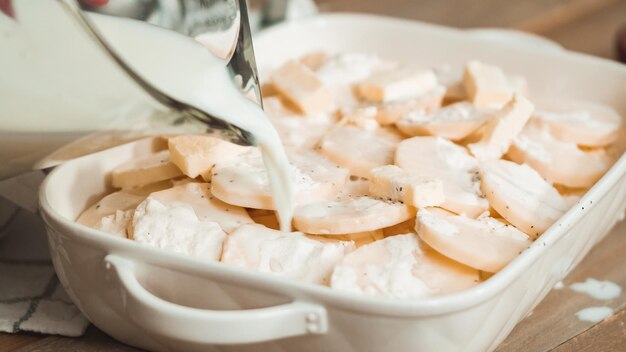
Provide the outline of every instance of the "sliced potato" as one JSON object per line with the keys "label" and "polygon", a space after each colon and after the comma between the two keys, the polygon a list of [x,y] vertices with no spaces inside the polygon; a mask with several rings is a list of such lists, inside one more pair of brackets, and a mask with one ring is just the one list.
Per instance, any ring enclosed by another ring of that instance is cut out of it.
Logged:
{"label": "sliced potato", "polygon": [[417,98],[408,100],[383,104],[378,107],[378,112],[376,116],[376,121],[381,125],[387,125],[392,124],[415,113],[422,113],[429,114],[434,112],[441,106],[445,92],[445,87],[438,85],[430,91]]}
{"label": "sliced potato", "polygon": [[487,64],[474,60],[466,64],[463,76],[463,83],[464,89],[470,101],[475,105],[484,107],[493,106],[498,107],[508,102],[512,97],[515,91],[514,87],[501,68],[496,66]]}
{"label": "sliced potato", "polygon": [[134,211],[133,209],[123,211],[118,209],[114,214],[103,216],[100,221],[93,226],[95,229],[103,231],[114,235],[119,237],[126,238],[128,237],[128,229],[131,222]]}
{"label": "sliced potato", "polygon": [[[227,203],[249,208],[275,210],[274,204],[269,185],[268,174],[260,154],[256,153],[241,158],[239,162],[222,166],[218,164],[214,169],[211,185],[211,192],[218,198]],[[340,167],[313,151],[300,150],[289,154],[289,158],[292,165],[291,172],[294,189],[294,204],[303,204],[332,198],[337,194],[348,178],[348,171]]]}
{"label": "sliced potato", "polygon": [[416,230],[420,238],[440,253],[454,260],[476,269],[489,272],[496,272],[500,270],[524,250],[532,244],[528,235],[522,232],[515,227],[487,216],[474,219],[454,214],[438,208],[424,208],[419,210],[417,217]]}
{"label": "sliced potato", "polygon": [[393,201],[398,201],[410,206],[417,207],[434,206],[442,204],[445,200],[442,181],[438,179],[425,176],[418,176],[410,173],[394,165],[385,165],[387,166],[376,167],[370,171],[370,183],[369,190],[372,196]]}
{"label": "sliced potato", "polygon": [[94,227],[101,222],[104,217],[115,215],[117,211],[122,211],[133,210],[151,193],[166,189],[172,187],[171,181],[162,181],[138,188],[121,190],[108,194],[85,210],[77,219],[76,222],[90,227]]}
{"label": "sliced potato", "polygon": [[239,226],[245,224],[254,223],[244,208],[225,203],[214,197],[210,190],[210,184],[206,183],[189,182],[181,184],[169,189],[150,194],[149,198],[156,200],[166,206],[172,206],[178,204],[186,205],[191,207],[200,221],[210,221],[218,223],[221,228],[228,233],[232,232]]}
{"label": "sliced potato", "polygon": [[482,184],[482,189],[490,204],[499,214],[516,227],[535,239],[564,214],[570,208],[571,203],[559,194],[557,190],[540,176],[535,170],[525,164],[520,165],[506,160],[494,160],[481,164]]}
{"label": "sliced potato", "polygon": [[535,124],[528,124],[520,135],[514,141],[507,155],[510,159],[519,163],[525,163],[532,167],[550,182],[573,188],[583,188],[592,186],[611,166],[608,158],[599,157],[591,153],[586,152],[578,148],[576,144],[558,140],[551,135],[548,129],[540,127]]}
{"label": "sliced potato", "polygon": [[401,132],[410,136],[421,136],[428,135],[439,136],[453,141],[457,141],[467,137],[487,122],[489,119],[494,117],[494,110],[485,108],[479,108],[467,102],[459,102],[442,108],[432,113],[416,112],[408,115],[403,119],[397,122],[396,125]]}
{"label": "sliced potato", "polygon": [[234,144],[215,137],[203,135],[180,135],[168,139],[168,145],[170,153],[170,159],[184,174],[191,178],[195,178],[202,175],[205,180],[209,181],[212,167],[218,163],[224,163],[235,159],[241,154],[250,150],[250,147],[245,147]]}
{"label": "sliced potato", "polygon": [[379,129],[371,131],[361,129],[355,126],[348,125],[344,126],[338,126],[330,131],[322,140],[319,146],[319,151],[331,160],[341,166],[349,169],[351,174],[356,176],[365,177],[369,177],[369,172],[372,168],[393,163],[395,149],[402,138],[399,134],[390,129]]}
{"label": "sliced potato", "polygon": [[340,201],[324,201],[312,203],[297,207],[294,212],[294,226],[299,230],[306,233],[323,235],[332,234],[344,234],[348,233],[372,231],[395,225],[409,219],[415,215],[415,209],[399,203],[391,203],[369,197],[360,197],[352,200]]}
{"label": "sliced potato", "polygon": [[154,198],[149,197],[137,207],[133,214],[132,225],[132,239],[143,244],[210,261],[218,261],[221,257],[223,242],[227,236],[217,222],[201,219],[190,205],[182,202],[163,204]]}
{"label": "sliced potato", "polygon": [[286,63],[272,74],[271,79],[274,88],[301,112],[305,114],[313,114],[326,111],[332,106],[333,100],[331,93],[314,73],[305,64],[292,60]]}
{"label": "sliced potato", "polygon": [[505,106],[496,113],[494,118],[490,119],[487,123],[482,133],[482,137],[479,142],[468,145],[469,151],[479,160],[495,160],[501,158],[507,151],[515,138],[522,130],[532,114],[534,107],[532,103],[527,99],[520,95],[515,95]]}
{"label": "sliced potato", "polygon": [[299,61],[310,69],[314,71],[318,69],[326,62],[328,58],[328,54],[323,51],[316,51],[304,55],[304,56],[300,57]]}
{"label": "sliced potato", "polygon": [[424,245],[415,234],[403,234],[389,237],[366,245],[349,254],[336,266],[331,278],[331,288],[377,297],[383,297],[407,299],[416,299],[447,294],[463,290],[477,285],[479,281],[478,271],[455,262],[441,255]]}
{"label": "sliced potato", "polygon": [[357,248],[362,246],[384,238],[383,230],[379,230],[369,231],[364,232],[354,233],[339,235],[309,235],[309,237],[317,240],[326,241],[352,241]]}
{"label": "sliced potato", "polygon": [[140,187],[153,183],[178,177],[184,175],[181,171],[175,164],[170,161],[170,156],[169,151],[164,150],[138,160],[133,160],[123,164],[112,171],[111,176],[112,185],[117,188],[126,189]]}
{"label": "sliced potato", "polygon": [[353,242],[337,241],[319,241],[308,238],[301,233],[295,232],[287,233],[270,229],[258,224],[242,226],[233,233],[229,235],[225,243],[222,260],[225,264],[271,274],[299,281],[320,284],[327,284],[335,264],[342,260],[346,254],[354,250]]}
{"label": "sliced potato", "polygon": [[397,148],[395,158],[395,164],[406,171],[415,175],[437,178],[442,181],[445,200],[440,206],[459,214],[465,214],[470,217],[475,217],[487,210],[489,206],[487,200],[483,198],[480,188],[479,166],[477,161],[463,148],[441,137],[415,137],[402,141]]}
{"label": "sliced potato", "polygon": [[436,87],[438,83],[434,72],[430,70],[418,70],[406,68],[380,71],[374,73],[366,79],[356,84],[355,90],[362,99],[372,102],[383,103],[413,99],[418,98]]}
{"label": "sliced potato", "polygon": [[540,108],[533,114],[533,118],[546,125],[557,139],[564,141],[586,146],[598,147],[599,146],[606,146],[614,142],[618,139],[621,125],[622,125],[622,117],[612,108],[608,106],[586,101],[557,99],[541,100],[538,104]]}

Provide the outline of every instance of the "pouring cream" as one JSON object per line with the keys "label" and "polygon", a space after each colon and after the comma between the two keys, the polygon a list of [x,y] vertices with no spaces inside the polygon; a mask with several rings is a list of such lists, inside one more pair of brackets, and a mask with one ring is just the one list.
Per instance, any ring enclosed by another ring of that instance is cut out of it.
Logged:
{"label": "pouring cream", "polygon": [[148,81],[168,94],[182,101],[192,104],[241,128],[252,133],[255,144],[259,146],[263,154],[264,163],[268,171],[270,186],[274,202],[279,216],[280,226],[283,231],[290,231],[290,227],[293,207],[292,202],[293,193],[291,181],[289,164],[278,134],[258,104],[244,97],[231,78],[226,67],[226,61],[219,59],[196,41],[174,32],[153,27],[141,22],[105,16],[101,21],[103,25],[103,33],[110,43],[127,62]]}
{"label": "pouring cream", "polygon": [[[198,42],[183,35],[138,21],[105,16],[94,16],[94,21],[108,42],[125,61],[147,81],[170,96],[195,106],[251,133],[255,144],[260,148],[268,172],[273,199],[278,213],[282,231],[290,231],[292,212],[292,190],[289,164],[278,134],[259,105],[245,97],[232,80],[226,68],[227,62],[218,58]],[[82,30],[77,26],[70,26],[62,22],[72,21],[70,17],[64,15],[58,5],[50,2],[35,6],[23,5],[29,2],[17,2],[24,6],[16,8],[17,26],[21,26],[20,15],[31,18],[23,25],[34,24],[36,18],[43,19],[51,33],[47,47],[52,48],[57,40],[59,48],[71,46],[67,41],[77,39],[76,32]],[[64,59],[78,63],[92,65],[91,70],[112,70],[110,63],[103,63],[108,59],[104,53],[94,62],[79,62],[81,50],[91,50],[88,38],[85,34],[81,41],[74,41],[72,50],[64,53]],[[21,130],[45,133],[50,131],[39,124],[21,125],[15,120],[0,126],[0,130]],[[120,92],[129,92],[128,98],[137,102],[137,87],[128,87],[128,82],[120,85]],[[94,128],[110,127],[116,119],[119,126],[120,116],[111,116],[109,127],[100,115],[100,122],[91,124]],[[72,131],[73,125],[67,121],[59,120],[55,130]],[[143,123],[152,116],[148,114],[141,119],[129,117],[122,124]],[[99,80],[88,82],[92,85],[116,84],[119,80],[110,82],[101,76]],[[154,102],[135,104],[154,111]],[[48,56],[39,60],[51,60]],[[67,91],[67,95],[72,95],[73,91]],[[82,116],[87,120],[91,116]],[[108,89],[115,91],[115,86]],[[42,125],[50,124],[49,120]],[[82,131],[88,129],[81,126]],[[56,15],[49,10],[55,10]],[[35,28],[30,30],[43,30]]]}

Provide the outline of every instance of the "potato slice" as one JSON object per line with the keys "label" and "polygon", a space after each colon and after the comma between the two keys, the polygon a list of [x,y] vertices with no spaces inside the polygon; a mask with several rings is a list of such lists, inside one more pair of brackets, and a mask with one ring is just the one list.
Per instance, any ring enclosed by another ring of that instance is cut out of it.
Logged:
{"label": "potato slice", "polygon": [[215,137],[203,135],[182,135],[169,138],[168,143],[171,161],[186,175],[191,178],[195,178],[201,174],[206,181],[210,181],[211,170],[214,165],[218,163],[223,163],[235,159],[239,155],[250,150],[250,147],[245,147],[234,144]]}
{"label": "potato slice", "polygon": [[415,99],[383,104],[378,107],[378,112],[376,116],[376,121],[381,125],[387,125],[395,123],[400,120],[409,116],[414,113],[423,113],[428,114],[432,113],[441,107],[441,106],[445,92],[445,87],[438,85],[435,88]]}
{"label": "potato slice", "polygon": [[134,210],[117,210],[114,214],[108,215],[101,218],[100,221],[93,226],[94,229],[109,233],[119,237],[126,238],[128,237],[128,229],[131,222]]}
{"label": "potato slice", "polygon": [[319,69],[315,72],[317,76],[330,91],[333,98],[333,109],[336,110],[360,107],[361,103],[355,93],[353,87],[354,84],[366,79],[373,73],[378,71],[395,67],[396,63],[386,62],[374,55],[358,53],[344,53],[330,56]]}
{"label": "potato slice", "polygon": [[[239,162],[223,166],[218,164],[214,169],[211,186],[211,192],[218,198],[227,203],[249,208],[275,210],[274,204],[269,185],[268,174],[262,159],[259,153],[252,153],[241,157]],[[313,151],[302,150],[297,152],[289,153],[290,162],[292,166],[291,173],[294,189],[294,204],[303,204],[331,198],[337,194],[348,178],[348,170],[340,167]]]}
{"label": "potato slice", "polygon": [[443,203],[445,199],[442,182],[438,179],[430,177],[414,175],[394,165],[387,165],[372,169],[370,172],[370,181],[369,190],[372,196],[394,201],[399,201],[407,205],[415,207],[435,206]]}
{"label": "potato slice", "polygon": [[266,228],[265,226],[255,224],[242,226],[233,233],[229,235],[225,243],[222,259],[223,263],[260,272],[268,273],[289,279],[305,282],[320,284],[327,284],[335,264],[342,260],[344,256],[355,248],[353,242],[327,241],[319,241],[308,238],[303,234],[298,232],[287,233]]}
{"label": "potato slice", "polygon": [[358,95],[363,99],[371,102],[382,103],[414,99],[418,98],[436,87],[438,83],[435,74],[430,70],[418,70],[405,68],[389,70],[376,72],[366,79],[356,84],[355,89]]}
{"label": "potato slice", "polygon": [[361,129],[355,126],[347,125],[345,126],[338,126],[330,131],[322,140],[319,146],[319,151],[324,155],[337,164],[350,170],[351,174],[356,176],[365,177],[369,177],[369,172],[372,168],[393,163],[394,152],[398,144],[402,138],[399,134],[392,130],[383,128],[371,131]]}
{"label": "potato slice", "polygon": [[353,125],[362,129],[371,131],[376,130],[381,126],[376,119],[378,112],[378,108],[375,106],[365,106],[356,108],[349,111],[341,111],[342,116],[338,124],[341,125]]}
{"label": "potato slice", "polygon": [[411,233],[415,233],[415,226],[416,222],[414,217],[409,220],[383,229],[383,233],[384,237],[394,236],[397,235]]}
{"label": "potato slice", "polygon": [[463,76],[463,87],[470,101],[476,106],[489,107],[499,107],[508,102],[512,97],[515,92],[514,87],[501,68],[474,60],[466,64]]}
{"label": "potato slice", "polygon": [[476,269],[493,273],[499,271],[532,243],[527,235],[516,228],[491,217],[485,216],[474,219],[461,216],[436,208],[423,208],[418,211],[416,229],[419,237],[440,253],[454,260]]}
{"label": "potato slice", "polygon": [[134,213],[132,223],[132,239],[143,244],[210,261],[218,261],[221,255],[223,242],[227,236],[216,222],[201,219],[190,205],[180,202],[166,205],[153,198],[149,197],[137,207]]}
{"label": "potato slice", "polygon": [[443,103],[444,105],[458,102],[466,99],[467,96],[464,88],[462,79],[463,75],[463,68],[446,64],[442,64],[432,68],[437,78],[439,83],[445,87],[445,93],[443,99]]}
{"label": "potato slice", "polygon": [[431,114],[419,111],[408,115],[405,119],[399,121],[395,124],[401,132],[409,136],[419,136],[428,135],[439,136],[454,141],[458,141],[468,136],[486,123],[489,119],[494,117],[494,110],[486,108],[479,108],[467,102],[459,102],[447,106],[440,109]]}
{"label": "potato slice", "polygon": [[316,52],[311,52],[300,57],[299,61],[304,65],[313,71],[317,70],[326,62],[328,58],[328,54],[323,51],[314,51]]}
{"label": "potato slice", "polygon": [[91,227],[94,227],[100,223],[103,218],[111,215],[115,215],[116,211],[121,211],[132,210],[144,200],[146,196],[137,194],[124,190],[112,193],[106,196],[83,212],[76,221],[77,223]]}
{"label": "potato slice", "polygon": [[370,231],[355,233],[339,235],[308,235],[308,237],[314,239],[322,241],[352,241],[357,248],[366,245],[375,241],[380,240],[384,238],[383,230],[379,229],[379,230]]}
{"label": "potato slice", "polygon": [[254,223],[244,208],[239,207],[224,203],[212,195],[210,188],[210,184],[206,183],[189,182],[181,184],[169,189],[150,194],[149,198],[156,200],[166,206],[173,206],[178,204],[182,204],[191,207],[200,221],[212,221],[218,223],[221,228],[228,233],[232,231],[243,224]]}
{"label": "potato slice", "polygon": [[394,225],[407,220],[415,215],[415,209],[399,203],[391,203],[369,197],[360,197],[352,200],[338,201],[324,201],[311,203],[297,207],[294,212],[294,226],[299,230],[306,233],[323,235],[332,234],[342,234],[377,230]]}
{"label": "potato slice", "polygon": [[515,95],[503,108],[496,113],[495,117],[489,120],[484,129],[482,139],[476,143],[469,144],[468,147],[472,154],[479,160],[493,160],[501,158],[507,151],[515,138],[523,129],[532,114],[534,107],[532,103],[527,99],[520,95]]}
{"label": "potato slice", "polygon": [[395,158],[395,164],[406,171],[412,174],[440,179],[443,184],[445,200],[440,206],[459,214],[464,214],[470,217],[476,217],[488,209],[489,205],[480,192],[479,166],[476,160],[468,154],[464,148],[441,137],[415,137],[402,141],[397,148]]}
{"label": "potato slice", "polygon": [[356,199],[360,197],[369,196],[369,182],[367,179],[354,176],[351,176],[340,191],[334,199],[338,201],[343,201]]}
{"label": "potato slice", "polygon": [[533,169],[525,164],[520,165],[506,160],[495,160],[486,162],[481,165],[482,183],[482,189],[490,204],[499,214],[516,227],[535,239],[564,214],[570,208],[570,203],[552,186],[546,181]]}
{"label": "potato slice", "polygon": [[246,209],[249,215],[254,221],[254,222],[258,224],[263,225],[271,229],[278,230],[280,229],[280,226],[276,212],[271,210],[248,208],[250,209]]}
{"label": "potato slice", "polygon": [[576,144],[561,141],[554,138],[547,128],[543,128],[531,123],[527,125],[523,131],[514,141],[507,155],[510,159],[519,163],[525,163],[532,167],[550,182],[573,188],[582,188],[591,186],[610,168],[609,160],[585,152],[578,148]]}
{"label": "potato slice", "polygon": [[[446,88],[443,104],[446,105],[466,100],[471,100],[465,90],[463,76],[466,67],[459,67],[446,64],[441,64],[433,68],[440,84]],[[528,85],[526,80],[523,76],[507,74],[505,73],[506,80],[511,91],[511,94],[517,93],[526,96],[528,95]],[[503,102],[487,103],[488,107],[497,108],[501,107],[508,99]],[[502,86],[507,87],[506,82]],[[508,89],[504,88],[505,93]],[[486,64],[478,64],[483,66]]]}
{"label": "potato slice", "polygon": [[396,64],[383,61],[375,55],[359,53],[343,53],[328,57],[324,63],[316,72],[317,76],[321,79],[324,84],[328,86],[350,86],[355,83],[362,81],[366,79],[375,72],[385,69],[389,69]]}
{"label": "potato slice", "polygon": [[306,116],[299,115],[298,113],[285,107],[277,98],[272,97],[264,100],[264,110],[271,123],[278,133],[281,143],[286,150],[294,152],[298,150],[314,150],[325,135],[335,127],[339,120],[339,115],[335,110],[331,113],[322,113]]}
{"label": "potato slice", "polygon": [[97,202],[85,210],[76,220],[77,223],[91,227],[95,227],[99,225],[104,217],[115,216],[117,211],[122,211],[133,210],[151,193],[166,189],[172,187],[171,181],[162,181],[139,188],[122,190],[111,193],[105,196]]}
{"label": "potato slice", "polygon": [[336,289],[370,296],[406,299],[417,299],[457,292],[477,285],[479,281],[478,271],[455,262],[437,253],[423,244],[415,234],[405,234],[388,237],[364,246],[349,254],[336,266],[331,278],[331,287]]}
{"label": "potato slice", "polygon": [[319,114],[305,117],[297,116],[283,116],[269,118],[278,133],[285,148],[290,149],[313,149],[321,140],[336,124],[336,117],[326,114]]}
{"label": "potato slice", "polygon": [[332,106],[333,98],[329,90],[323,84],[317,76],[307,67],[298,61],[290,60],[274,72],[271,77],[271,81],[275,89],[292,104],[304,114],[313,114],[326,111]]}
{"label": "potato slice", "polygon": [[139,187],[153,183],[178,177],[184,175],[181,171],[175,164],[170,161],[170,156],[169,151],[165,150],[159,152],[137,160],[132,160],[121,165],[112,171],[111,175],[111,179],[113,187],[125,189]]}
{"label": "potato slice", "polygon": [[591,102],[558,99],[560,100],[548,100],[540,102],[541,111],[538,109],[532,117],[548,127],[553,135],[560,140],[581,145],[595,147],[606,146],[614,142],[618,139],[620,127],[622,124],[622,117],[611,107]]}

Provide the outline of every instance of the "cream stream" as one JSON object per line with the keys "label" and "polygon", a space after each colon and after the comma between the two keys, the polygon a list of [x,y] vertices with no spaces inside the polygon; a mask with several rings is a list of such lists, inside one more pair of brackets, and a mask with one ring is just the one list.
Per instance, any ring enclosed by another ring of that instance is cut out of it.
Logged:
{"label": "cream stream", "polygon": [[[37,2],[19,1],[16,5],[17,22],[3,24],[2,30],[8,32],[15,41],[15,55],[0,56],[0,63],[15,61],[16,73],[12,73],[4,87],[0,78],[0,88],[15,89],[15,82],[30,81],[28,95],[23,96],[25,102],[36,99],[31,90],[37,90],[42,97],[60,93],[65,101],[55,112],[43,107],[48,118],[43,119],[40,111],[22,114],[28,104],[5,104],[0,111],[15,118],[0,121],[0,131],[39,133],[44,135],[53,131],[68,132],[102,130],[117,127],[129,128],[135,125],[149,126],[158,123],[156,112],[164,110],[131,82],[89,38],[67,13],[54,1]],[[289,164],[278,134],[260,106],[244,97],[231,79],[225,61],[215,56],[197,41],[180,34],[138,21],[106,16],[92,16],[94,22],[108,42],[125,61],[149,83],[177,99],[190,104],[250,132],[261,151],[269,174],[271,190],[283,231],[290,231],[292,205],[292,190]],[[130,105],[134,109],[124,108],[125,113],[118,113],[110,108]],[[73,112],[79,105],[85,109],[79,114],[63,114],[63,110]],[[18,65],[21,57],[28,58],[28,65]],[[90,104],[96,112],[100,109],[101,113],[89,114]],[[108,113],[101,112],[108,108]],[[21,113],[25,118],[18,118]]]}
{"label": "cream stream", "polygon": [[[291,231],[293,187],[291,181],[289,164],[278,134],[259,105],[245,98],[233,82],[227,70],[225,61],[218,58],[196,41],[176,33],[146,25],[144,23],[114,18],[103,18],[103,21],[115,21],[118,25],[107,26],[112,29],[104,32],[106,36],[117,50],[143,77],[167,93],[179,99],[194,105],[204,110],[252,133],[263,155],[264,162],[268,172],[273,199],[279,215],[280,225],[283,231]],[[156,58],[150,61],[146,56]]]}

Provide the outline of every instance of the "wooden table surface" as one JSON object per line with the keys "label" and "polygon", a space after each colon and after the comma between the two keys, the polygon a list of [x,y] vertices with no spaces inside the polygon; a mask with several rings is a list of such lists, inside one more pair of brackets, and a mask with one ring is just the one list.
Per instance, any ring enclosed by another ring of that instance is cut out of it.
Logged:
{"label": "wooden table surface", "polygon": [[[614,45],[617,28],[626,25],[626,0],[532,0],[518,1],[496,0],[467,1],[461,0],[318,0],[319,7],[323,12],[338,11],[365,12],[401,17],[463,28],[482,27],[500,27],[518,29],[533,32],[556,41],[568,49],[612,59],[616,57]],[[612,281],[626,289],[626,262],[623,258],[626,251],[626,222],[622,222],[615,227],[607,238],[595,247],[580,265],[564,280],[565,288],[552,291],[530,316],[521,322],[499,348],[498,352],[585,351],[595,352],[606,351],[626,351],[626,291],[611,301],[597,301],[584,294],[575,292],[566,287],[571,283],[583,281],[587,278]],[[0,352],[9,351],[29,352],[40,351],[140,351],[117,342],[92,326],[82,338],[70,338],[32,334],[0,334]],[[574,313],[585,307],[607,305],[614,309],[614,316],[595,324],[579,321]]]}

